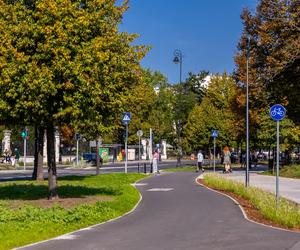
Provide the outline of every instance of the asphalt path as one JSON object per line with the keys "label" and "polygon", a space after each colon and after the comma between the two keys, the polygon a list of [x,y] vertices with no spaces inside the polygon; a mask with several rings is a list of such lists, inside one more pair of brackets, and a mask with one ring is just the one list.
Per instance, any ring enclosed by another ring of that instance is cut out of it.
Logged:
{"label": "asphalt path", "polygon": [[256,224],[245,220],[239,207],[229,198],[198,185],[195,181],[196,173],[164,173],[141,181],[137,187],[141,192],[143,199],[133,212],[116,220],[79,231],[41,243],[20,249],[63,250],[69,249],[76,250],[143,250],[165,250],[224,249],[237,250],[270,249],[274,250],[291,249],[300,249],[300,234],[271,228]]}

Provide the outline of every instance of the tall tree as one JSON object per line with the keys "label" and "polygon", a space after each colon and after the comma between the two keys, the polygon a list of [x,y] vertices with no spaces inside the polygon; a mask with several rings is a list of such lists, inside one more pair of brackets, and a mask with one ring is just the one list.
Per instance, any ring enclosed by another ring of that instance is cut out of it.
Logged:
{"label": "tall tree", "polygon": [[[258,5],[256,13],[252,14],[249,10],[244,10],[242,16],[244,27],[244,32],[242,36],[238,47],[239,51],[235,58],[237,65],[236,71],[238,78],[241,82],[245,83],[245,62],[247,47],[247,38],[250,38],[250,57],[249,61],[250,73],[250,89],[254,90],[255,95],[250,94],[250,105],[256,104],[254,108],[258,107],[262,108],[267,105],[271,105],[278,102],[285,105],[291,118],[298,123],[300,108],[297,96],[300,94],[298,87],[300,67],[299,68],[300,60],[300,4],[298,0],[285,1],[279,0],[261,0]],[[290,92],[291,88],[294,91]]]}
{"label": "tall tree", "polygon": [[118,26],[127,7],[127,0],[120,5],[116,5],[116,1],[110,0],[73,1],[65,0],[18,1],[14,2],[1,0],[0,7],[0,73],[0,107],[1,119],[16,119],[34,124],[45,124],[47,134],[49,199],[57,198],[57,178],[55,158],[54,136],[55,126],[71,123],[87,137],[101,137],[103,133],[109,132],[114,126],[114,121],[122,109],[122,105],[126,100],[130,86],[138,84],[140,71],[139,62],[146,52],[143,46],[132,46],[131,43],[136,36],[118,32]]}
{"label": "tall tree", "polygon": [[211,141],[211,131],[215,129],[219,130],[218,142],[221,147],[226,145],[233,146],[233,142],[237,140],[237,133],[235,129],[235,115],[233,111],[235,108],[235,102],[237,94],[237,86],[232,77],[225,73],[222,75],[212,76],[210,84],[209,84],[202,102],[194,107],[189,115],[187,123],[184,128],[185,141],[185,145],[192,150],[197,150],[201,147],[205,147],[208,148]]}

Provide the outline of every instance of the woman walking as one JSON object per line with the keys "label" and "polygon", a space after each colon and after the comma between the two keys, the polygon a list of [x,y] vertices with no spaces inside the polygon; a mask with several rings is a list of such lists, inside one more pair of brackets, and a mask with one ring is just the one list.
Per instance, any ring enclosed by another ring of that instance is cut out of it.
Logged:
{"label": "woman walking", "polygon": [[224,155],[224,159],[223,163],[224,165],[224,169],[223,173],[227,173],[232,172],[231,167],[231,163],[230,156],[231,156],[229,148],[227,147],[228,146],[224,147],[223,153]]}

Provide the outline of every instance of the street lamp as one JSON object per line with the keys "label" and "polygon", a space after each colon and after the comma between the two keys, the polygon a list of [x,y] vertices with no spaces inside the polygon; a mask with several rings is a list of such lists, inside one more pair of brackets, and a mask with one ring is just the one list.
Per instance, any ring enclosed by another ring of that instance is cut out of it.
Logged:
{"label": "street lamp", "polygon": [[174,57],[173,62],[176,64],[178,64],[179,62],[180,66],[180,82],[179,82],[181,85],[182,81],[182,54],[181,50],[177,49],[174,52]]}
{"label": "street lamp", "polygon": [[[176,64],[178,64],[179,62],[180,68],[179,82],[180,86],[180,96],[182,93],[182,73],[182,54],[181,50],[177,49],[174,52],[174,57],[173,62]],[[180,137],[182,127],[181,126],[181,122],[178,122],[177,127],[177,135],[178,152],[177,161],[177,166],[181,166],[182,146],[181,148],[181,135]]]}
{"label": "street lamp", "polygon": [[248,35],[247,39],[246,52],[246,179],[246,183],[245,184],[247,188],[249,185],[249,95],[248,76],[248,72],[249,60],[250,48],[249,50],[250,44],[250,38]]}

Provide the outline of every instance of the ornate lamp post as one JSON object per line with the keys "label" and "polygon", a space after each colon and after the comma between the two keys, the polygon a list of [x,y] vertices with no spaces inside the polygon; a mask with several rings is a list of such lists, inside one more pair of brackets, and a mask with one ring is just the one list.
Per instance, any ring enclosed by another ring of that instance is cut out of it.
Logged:
{"label": "ornate lamp post", "polygon": [[182,54],[181,50],[177,49],[174,52],[174,57],[173,61],[176,65],[177,64],[179,63],[180,67],[180,79],[179,77],[180,82],[179,82],[181,85],[182,81]]}
{"label": "ornate lamp post", "polygon": [[[181,166],[182,149],[181,144],[181,132],[182,128],[180,120],[178,121],[177,122],[177,137],[178,151],[177,162],[177,166]],[[179,62],[180,68],[179,82],[180,86],[180,95],[182,92],[182,72],[182,54],[181,50],[177,49],[174,52],[174,57],[173,62],[176,64],[178,64]]]}

